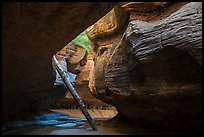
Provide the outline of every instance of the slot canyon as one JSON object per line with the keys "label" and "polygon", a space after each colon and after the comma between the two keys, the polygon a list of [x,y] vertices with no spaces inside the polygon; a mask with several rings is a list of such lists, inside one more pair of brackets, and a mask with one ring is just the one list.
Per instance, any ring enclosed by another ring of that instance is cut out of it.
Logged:
{"label": "slot canyon", "polygon": [[[202,130],[202,2],[38,2],[3,2],[2,7],[2,135],[9,135],[114,135],[121,135],[184,134],[200,134]],[[92,131],[89,124],[80,109],[76,101],[53,65],[53,55],[55,55],[70,82],[85,105],[86,109],[94,120],[97,127],[97,131]]]}

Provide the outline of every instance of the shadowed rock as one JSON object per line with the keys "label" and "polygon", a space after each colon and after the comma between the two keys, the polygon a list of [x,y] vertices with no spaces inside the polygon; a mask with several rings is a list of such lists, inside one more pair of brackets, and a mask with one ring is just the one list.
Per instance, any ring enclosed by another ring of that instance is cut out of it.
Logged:
{"label": "shadowed rock", "polygon": [[52,100],[56,98],[63,98],[66,92],[65,88],[62,88],[54,86],[54,77],[51,59],[53,54],[57,53],[62,48],[73,39],[88,27],[93,24],[99,19],[111,10],[115,3],[105,2],[99,2],[95,3],[87,2],[56,2],[52,3],[44,2],[39,3],[27,2],[18,3],[12,2],[14,3],[2,3],[2,10],[2,63],[3,75],[2,79],[3,85],[2,97],[3,107],[3,122],[5,122],[30,116],[30,115],[42,112],[49,109],[49,105]]}

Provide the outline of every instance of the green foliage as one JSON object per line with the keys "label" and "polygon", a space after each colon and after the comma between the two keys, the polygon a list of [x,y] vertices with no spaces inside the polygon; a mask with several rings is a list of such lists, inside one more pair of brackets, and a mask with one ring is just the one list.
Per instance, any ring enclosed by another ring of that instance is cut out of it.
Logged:
{"label": "green foliage", "polygon": [[85,48],[88,54],[92,53],[92,47],[90,45],[89,39],[88,38],[85,32],[86,31],[83,32],[74,39],[72,40],[72,44],[73,43],[78,46]]}

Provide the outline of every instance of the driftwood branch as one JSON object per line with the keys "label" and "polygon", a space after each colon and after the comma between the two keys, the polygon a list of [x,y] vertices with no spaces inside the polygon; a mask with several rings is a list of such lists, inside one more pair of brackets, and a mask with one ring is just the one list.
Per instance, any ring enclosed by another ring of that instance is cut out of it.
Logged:
{"label": "driftwood branch", "polygon": [[79,106],[82,112],[88,121],[91,126],[93,130],[97,130],[96,126],[95,125],[94,121],[91,117],[87,110],[86,111],[85,105],[77,93],[73,86],[69,81],[66,75],[66,74],[61,67],[54,54],[53,59],[53,64],[59,74],[66,85],[66,86],[69,90],[71,94]]}

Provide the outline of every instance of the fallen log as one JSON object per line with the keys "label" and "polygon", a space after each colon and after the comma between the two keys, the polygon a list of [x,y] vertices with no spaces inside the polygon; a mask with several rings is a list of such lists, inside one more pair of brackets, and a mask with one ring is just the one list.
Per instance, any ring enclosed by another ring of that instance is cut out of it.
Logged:
{"label": "fallen log", "polygon": [[88,112],[85,108],[86,107],[85,105],[77,93],[73,86],[68,79],[67,74],[64,72],[56,58],[54,54],[53,57],[53,66],[54,66],[61,77],[66,86],[69,90],[71,94],[79,106],[79,107],[84,115],[91,126],[93,130],[97,130],[96,126],[95,125],[94,121]]}

